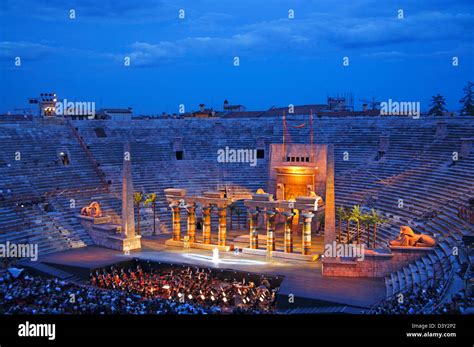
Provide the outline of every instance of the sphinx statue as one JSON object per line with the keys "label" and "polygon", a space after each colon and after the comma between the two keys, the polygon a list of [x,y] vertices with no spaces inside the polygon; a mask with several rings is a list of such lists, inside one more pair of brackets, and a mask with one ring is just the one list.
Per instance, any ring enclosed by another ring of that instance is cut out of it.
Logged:
{"label": "sphinx statue", "polygon": [[399,235],[396,239],[389,242],[390,246],[413,247],[435,247],[436,243],[435,239],[425,234],[415,234],[411,228],[407,226],[401,226]]}
{"label": "sphinx statue", "polygon": [[[313,190],[310,190],[309,193],[309,197],[316,198],[318,202],[319,207],[320,206],[324,204],[324,202],[321,196],[317,195]],[[319,201],[318,199],[319,197]]]}
{"label": "sphinx statue", "polygon": [[97,217],[101,217],[102,215],[102,211],[99,203],[95,201],[91,203],[90,202],[89,206],[83,207],[81,210],[81,215],[95,218]]}

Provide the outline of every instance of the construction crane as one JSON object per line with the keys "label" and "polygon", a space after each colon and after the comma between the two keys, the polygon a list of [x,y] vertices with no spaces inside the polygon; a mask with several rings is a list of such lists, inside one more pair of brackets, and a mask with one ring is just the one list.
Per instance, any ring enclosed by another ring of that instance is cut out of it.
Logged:
{"label": "construction crane", "polygon": [[368,105],[370,105],[371,110],[374,110],[379,109],[381,103],[380,101],[376,101],[375,97],[372,97],[372,100],[363,99],[359,99],[359,101],[363,102]]}

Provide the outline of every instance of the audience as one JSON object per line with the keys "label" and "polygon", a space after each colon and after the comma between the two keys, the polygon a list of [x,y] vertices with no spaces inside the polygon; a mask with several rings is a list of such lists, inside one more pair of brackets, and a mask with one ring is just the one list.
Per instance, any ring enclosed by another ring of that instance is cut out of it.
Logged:
{"label": "audience", "polygon": [[90,280],[91,284],[100,288],[112,289],[132,294],[137,294],[145,298],[159,298],[174,301],[180,303],[188,303],[210,308],[217,308],[223,312],[237,312],[264,313],[273,311],[276,294],[276,289],[272,290],[269,282],[265,278],[259,286],[251,281],[231,279],[221,279],[212,274],[212,270],[188,267],[170,268],[148,271],[144,271],[138,265],[135,269],[130,269],[126,271],[122,268],[112,268],[108,271],[92,274]]}
{"label": "audience", "polygon": [[442,296],[443,290],[443,285],[431,285],[426,288],[422,288],[416,285],[412,290],[394,296],[394,297],[384,301],[372,310],[370,313],[381,314],[418,314],[423,313],[422,309],[436,304]]}
{"label": "audience", "polygon": [[219,279],[211,274],[210,270],[185,268],[145,272],[139,266],[134,270],[114,269],[90,275],[92,286],[74,284],[55,278],[47,278],[23,274],[14,279],[7,271],[0,276],[0,314],[205,314],[228,313],[250,313],[254,314],[274,312],[276,290],[271,290],[268,283],[258,286],[254,283],[232,279]]}
{"label": "audience", "polygon": [[[127,270],[115,267],[90,274],[90,285],[81,285],[69,283],[56,278],[46,278],[22,273],[18,278],[14,278],[8,271],[0,275],[0,314],[205,314],[228,313],[274,313],[277,288],[272,289],[269,280],[263,278],[259,285],[244,278],[240,280],[216,275],[209,269],[187,267],[158,269],[147,271],[138,266]],[[460,314],[465,313],[474,306],[474,300],[472,296],[467,295],[464,289],[453,295],[446,302],[442,301],[443,289],[442,285],[432,285],[425,288],[416,287],[412,290],[384,301],[369,312],[376,314],[420,314],[426,307],[438,314]]]}
{"label": "audience", "polygon": [[452,295],[451,298],[441,305],[436,309],[435,313],[450,314],[462,314],[467,313],[467,309],[472,309],[474,306],[474,298],[466,294],[466,291],[463,289],[457,293]]}

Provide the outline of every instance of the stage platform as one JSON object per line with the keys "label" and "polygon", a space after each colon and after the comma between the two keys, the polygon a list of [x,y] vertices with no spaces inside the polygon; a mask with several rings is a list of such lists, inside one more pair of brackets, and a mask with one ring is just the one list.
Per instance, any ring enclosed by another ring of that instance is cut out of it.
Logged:
{"label": "stage platform", "polygon": [[165,241],[170,238],[170,234],[142,238],[142,249],[138,251],[132,251],[128,256],[121,252],[96,246],[90,246],[78,249],[60,252],[40,257],[39,261],[46,264],[71,273],[86,280],[91,270],[130,260],[134,258],[145,260],[174,264],[184,264],[197,266],[284,277],[278,296],[277,304],[279,309],[284,309],[308,306],[332,306],[345,305],[355,308],[367,308],[384,298],[385,294],[385,285],[383,279],[322,277],[321,272],[321,265],[320,261],[312,262],[306,262],[284,259],[269,259],[265,257],[234,252],[221,252],[217,263],[213,257],[211,251],[199,249],[187,249],[165,246]]}

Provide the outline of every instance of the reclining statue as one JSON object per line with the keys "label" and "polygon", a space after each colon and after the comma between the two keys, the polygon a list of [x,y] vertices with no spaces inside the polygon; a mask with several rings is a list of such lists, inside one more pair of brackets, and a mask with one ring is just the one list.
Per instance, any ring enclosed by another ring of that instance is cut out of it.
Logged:
{"label": "reclining statue", "polygon": [[97,217],[101,217],[102,215],[102,211],[98,202],[95,201],[91,203],[90,202],[89,206],[83,207],[81,210],[81,215],[95,218]]}
{"label": "reclining statue", "polygon": [[[319,207],[320,206],[324,204],[324,202],[321,196],[317,195],[313,190],[310,190],[309,195],[309,197],[312,197],[317,199]],[[319,201],[318,199],[319,197]]]}
{"label": "reclining statue", "polygon": [[411,228],[407,226],[400,226],[400,233],[397,239],[393,240],[389,242],[390,246],[414,247],[434,247],[436,244],[436,240],[430,236],[423,234],[415,234]]}

